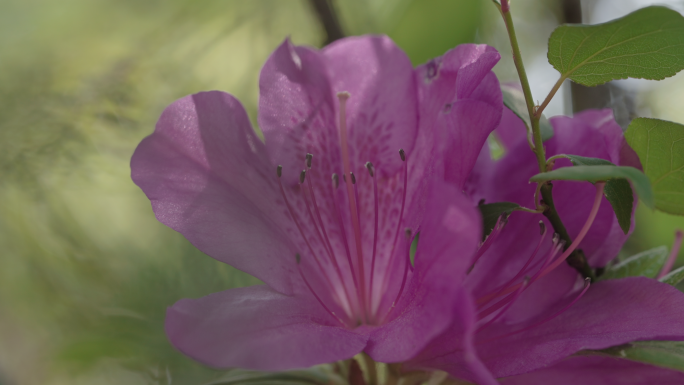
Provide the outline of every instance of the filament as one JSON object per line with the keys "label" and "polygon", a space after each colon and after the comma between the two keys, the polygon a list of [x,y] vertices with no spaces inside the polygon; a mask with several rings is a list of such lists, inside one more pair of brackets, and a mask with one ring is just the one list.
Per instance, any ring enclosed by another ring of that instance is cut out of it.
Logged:
{"label": "filament", "polygon": [[540,326],[545,323],[550,321],[563,313],[576,303],[587,291],[591,284],[591,280],[586,277],[583,290],[579,294],[578,296],[562,309],[550,316],[546,318],[541,321],[520,330],[515,331],[510,333],[499,336],[483,341],[477,343],[477,345],[483,344],[495,340],[512,336],[513,335],[521,333],[536,327]]}
{"label": "filament", "polygon": [[[529,279],[526,279],[521,286],[517,289],[515,293],[511,294],[512,298],[509,299],[508,297],[503,299],[498,303],[494,305],[488,309],[481,312],[478,316],[479,319],[483,319],[491,314],[497,310],[505,304],[505,306],[498,314],[485,324],[479,327],[477,331],[481,330],[495,322],[498,319],[511,307],[520,296],[524,290],[528,287]],[[500,303],[504,303],[500,305]]]}
{"label": "filament", "polygon": [[378,195],[377,181],[374,175],[373,165],[369,161],[366,165],[368,169],[373,182],[374,206],[375,217],[374,220],[373,246],[373,250],[372,254],[370,275],[369,292],[369,306],[372,310],[373,304],[373,285],[375,264],[377,247],[378,222],[379,220]]}
{"label": "filament", "polygon": [[594,203],[587,219],[579,234],[572,243],[559,258],[550,265],[541,273],[540,277],[547,274],[559,265],[574,251],[587,233],[594,221],[599,209],[602,200],[605,183],[601,182],[596,183],[596,193]]}
{"label": "filament", "polygon": [[300,275],[307,287],[321,305],[328,313],[340,322],[343,326],[347,326],[336,314],[329,309],[316,293],[313,289],[304,275],[302,271],[301,266],[299,263],[300,256],[297,253],[297,267]]}

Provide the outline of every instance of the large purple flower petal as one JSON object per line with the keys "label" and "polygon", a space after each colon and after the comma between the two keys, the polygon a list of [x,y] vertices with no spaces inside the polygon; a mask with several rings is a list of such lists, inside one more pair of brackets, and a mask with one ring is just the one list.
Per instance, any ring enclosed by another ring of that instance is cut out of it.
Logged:
{"label": "large purple flower petal", "polygon": [[[476,341],[479,356],[497,377],[514,375],[538,369],[583,349],[602,349],[636,340],[661,339],[684,339],[682,324],[684,317],[684,295],[673,287],[644,277],[626,278],[595,283],[578,302],[556,318],[523,332],[504,337],[498,338],[536,324],[548,314],[523,322],[512,324],[501,322],[495,323],[478,333]],[[564,307],[563,302],[549,308],[550,315]]]}
{"label": "large purple flower petal", "polygon": [[560,385],[574,385],[578,384],[589,385],[640,385],[647,384],[670,385],[678,385],[684,383],[684,373],[663,368],[611,357],[595,356],[575,356],[566,359],[552,366],[529,373],[502,379],[501,383],[505,385],[545,385],[549,384]]}
{"label": "large purple flower petal", "polygon": [[153,134],[143,140],[136,150],[131,161],[132,179],[145,193],[150,200],[157,219],[182,234],[199,249],[211,256],[257,277],[281,292],[291,293],[299,279],[293,259],[295,251],[292,244],[284,234],[283,228],[292,224],[283,211],[281,199],[277,194],[275,169],[268,164],[264,146],[254,133],[241,103],[229,94],[214,91],[187,96],[171,104],[163,113]]}
{"label": "large purple flower petal", "polygon": [[[415,267],[406,286],[404,294],[394,308],[389,310],[388,319],[389,323],[379,328],[371,335],[367,352],[375,359],[382,362],[397,362],[406,360],[414,356],[433,338],[441,333],[452,324],[452,320],[462,307],[468,308],[470,304],[463,288],[457,284],[462,278],[474,253],[481,235],[481,221],[479,214],[457,188],[443,183],[436,183],[433,187],[428,208],[415,259]],[[389,292],[399,289],[394,285]]]}
{"label": "large purple flower petal", "polygon": [[499,53],[491,47],[483,45],[462,45],[449,51],[442,57],[434,59],[416,70],[419,84],[420,100],[421,126],[440,133],[440,151],[449,154],[444,160],[445,170],[437,171],[445,173],[445,179],[462,187],[480,152],[481,148],[490,132],[495,129],[500,120],[502,108],[502,98],[498,81],[491,70],[500,58]]}
{"label": "large purple flower petal", "polygon": [[324,48],[321,53],[326,59],[333,93],[347,91],[352,95],[348,100],[346,109],[350,151],[349,155],[352,169],[361,169],[366,162],[371,161],[380,175],[385,176],[394,175],[402,169],[402,163],[398,155],[399,149],[404,149],[407,153],[411,154],[418,126],[418,111],[416,86],[413,77],[413,68],[407,55],[386,36],[364,36],[339,40]]}
{"label": "large purple flower petal", "polygon": [[285,296],[265,286],[252,286],[215,293],[199,299],[182,299],[168,309],[165,327],[168,336],[173,345],[183,353],[209,366],[223,368],[235,367],[258,370],[282,370],[308,367],[313,365],[347,359],[362,351],[366,344],[367,336],[357,334],[342,327],[311,298]]}
{"label": "large purple flower petal", "polygon": [[294,184],[298,181],[299,173],[303,168],[306,154],[311,152],[316,158],[317,169],[327,179],[334,172],[341,173],[341,165],[338,134],[336,121],[337,101],[332,93],[326,61],[319,51],[305,47],[295,46],[288,39],[283,42],[271,55],[262,68],[259,81],[260,91],[258,120],[265,137],[266,147],[271,158],[272,166],[283,165],[283,177],[287,184]]}

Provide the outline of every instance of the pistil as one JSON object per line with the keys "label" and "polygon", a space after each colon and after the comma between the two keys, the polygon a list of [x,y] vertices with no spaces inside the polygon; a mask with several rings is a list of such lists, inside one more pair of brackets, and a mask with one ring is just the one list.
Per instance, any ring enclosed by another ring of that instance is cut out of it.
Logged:
{"label": "pistil", "polygon": [[[342,155],[344,175],[349,175],[349,178],[344,178],[347,189],[347,194],[349,201],[350,211],[356,246],[359,276],[359,295],[362,309],[367,309],[366,302],[365,276],[364,269],[363,248],[358,211],[357,201],[352,184],[352,180],[351,167],[348,148],[348,142],[346,118],[346,102],[350,95],[348,92],[341,92],[337,94],[339,101],[339,118]],[[364,316],[363,323],[368,321]]]}

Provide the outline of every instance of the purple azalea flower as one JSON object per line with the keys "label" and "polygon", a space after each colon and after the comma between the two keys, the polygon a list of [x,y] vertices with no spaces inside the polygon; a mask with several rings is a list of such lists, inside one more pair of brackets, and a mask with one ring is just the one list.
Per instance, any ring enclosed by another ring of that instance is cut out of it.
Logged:
{"label": "purple azalea flower", "polygon": [[[637,378],[649,378],[648,383],[660,383],[657,379],[680,382],[683,374],[640,364],[600,357],[567,357],[583,349],[602,349],[635,340],[684,339],[684,294],[669,285],[643,277],[601,281],[589,286],[576,271],[564,262],[563,243],[551,235],[552,227],[543,215],[516,211],[505,221],[501,219],[473,258],[474,263],[463,284],[472,296],[472,307],[461,311],[470,317],[434,340],[407,365],[413,368],[440,368],[457,377],[485,384],[497,384],[496,378],[513,376],[506,384],[635,383],[618,381],[631,373]],[[475,203],[483,199],[489,203],[508,201],[534,208],[535,185],[527,182],[538,171],[534,156],[525,138],[525,128],[519,118],[506,109],[496,133],[508,151],[502,159],[493,161],[485,147],[465,187]],[[602,187],[595,188],[589,183],[555,181],[553,190],[555,205],[569,233],[594,267],[604,266],[616,256],[627,237],[620,229],[612,209],[602,194]],[[551,120],[556,135],[545,143],[547,155],[570,154],[607,159],[616,164],[638,165],[638,159],[625,142],[620,128],[613,119],[611,110],[582,112],[573,118],[559,116]],[[610,370],[625,371],[606,382],[602,382]],[[571,166],[570,162],[558,160],[555,168]],[[575,377],[563,378],[574,369]],[[483,365],[491,374],[482,374]]]}
{"label": "purple azalea flower", "polygon": [[[460,282],[468,266],[468,258],[454,258],[474,254],[481,235],[481,219],[461,190],[489,133],[498,125],[502,107],[498,81],[491,70],[500,55],[488,46],[464,45],[415,71],[404,53],[389,38],[376,36],[343,39],[319,51],[285,42],[274,51],[261,70],[258,120],[266,142],[259,141],[240,102],[228,94],[215,91],[187,96],[166,107],[153,134],[141,142],[131,160],[132,178],[150,200],[157,219],[181,233],[204,253],[261,279],[266,285],[228,290],[197,299],[182,299],[168,309],[165,328],[171,343],[187,355],[210,366],[270,370],[297,368],[349,358],[363,351],[379,362],[396,362],[410,359],[463,315],[462,309],[473,306]],[[409,259],[410,243],[418,231],[423,231],[413,267]],[[448,175],[450,184],[431,182],[433,175]],[[445,148],[460,148],[444,162],[440,157]],[[440,132],[440,148],[434,148],[435,133]]]}

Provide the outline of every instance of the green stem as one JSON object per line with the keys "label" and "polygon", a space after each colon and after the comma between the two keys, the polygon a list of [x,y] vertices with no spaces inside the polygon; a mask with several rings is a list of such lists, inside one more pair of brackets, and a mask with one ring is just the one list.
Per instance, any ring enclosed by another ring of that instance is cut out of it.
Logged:
{"label": "green stem", "polygon": [[[540,108],[535,107],[528,78],[524,67],[510,10],[509,0],[502,0],[499,9],[503,17],[508,33],[513,53],[513,58],[521,83],[530,119],[534,145],[533,151],[536,156],[540,172],[547,172],[547,163],[539,124],[542,111],[550,101],[562,84],[563,78],[558,80]],[[545,208],[544,214],[553,226],[554,230],[565,242],[565,248],[570,246],[572,241],[554,205],[552,191],[552,184],[545,183],[539,187]],[[570,255],[567,260],[568,264],[576,269],[583,277],[595,280],[595,275],[582,252],[577,250]]]}
{"label": "green stem", "polygon": [[537,109],[535,113],[535,114],[538,119],[541,117],[543,111],[547,106],[557,91],[559,90],[566,78],[562,76],[561,76],[547,96],[541,105]]}
{"label": "green stem", "polygon": [[368,378],[368,385],[378,385],[378,378],[376,364],[374,360],[369,356],[365,353],[360,353],[364,361],[364,364]]}
{"label": "green stem", "polygon": [[503,0],[500,9],[502,15],[507,29],[513,53],[513,59],[520,79],[524,94],[529,117],[531,122],[535,148],[534,151],[536,155],[540,170],[540,172],[545,172],[545,166],[546,162],[539,124],[539,118],[535,117],[535,107],[527,75],[523,63],[511,14],[509,7],[508,0]]}

